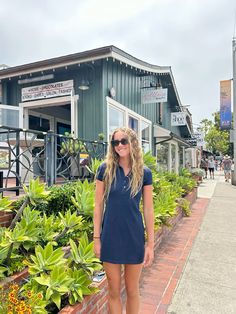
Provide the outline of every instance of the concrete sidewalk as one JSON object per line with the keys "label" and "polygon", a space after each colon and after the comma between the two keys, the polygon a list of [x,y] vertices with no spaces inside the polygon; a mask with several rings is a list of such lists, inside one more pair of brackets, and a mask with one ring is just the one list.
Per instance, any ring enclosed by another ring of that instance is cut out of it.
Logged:
{"label": "concrete sidewalk", "polygon": [[236,314],[236,187],[224,181],[223,172],[216,172],[215,180],[205,179],[199,187],[198,194],[198,198],[209,198],[210,200],[202,223],[180,278],[178,282],[170,305],[166,313],[173,314]]}

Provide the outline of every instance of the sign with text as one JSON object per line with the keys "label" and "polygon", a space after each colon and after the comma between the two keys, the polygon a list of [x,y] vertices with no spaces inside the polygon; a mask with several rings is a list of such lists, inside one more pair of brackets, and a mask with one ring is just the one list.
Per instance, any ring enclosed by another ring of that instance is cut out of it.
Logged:
{"label": "sign with text", "polygon": [[200,146],[204,146],[205,142],[204,140],[204,136],[203,133],[199,132],[195,132],[197,133],[194,133],[193,137],[195,138],[197,142],[197,146],[200,147]]}
{"label": "sign with text", "polygon": [[142,92],[141,97],[142,95],[142,103],[145,104],[155,103],[162,102],[167,102],[167,93],[168,89],[164,88],[159,88],[157,89],[152,90],[148,89],[143,89]]}
{"label": "sign with text", "polygon": [[186,125],[186,113],[184,112],[172,112],[171,115],[171,126],[181,126]]}
{"label": "sign with text", "polygon": [[225,81],[220,81],[220,128],[223,130],[232,128],[231,127],[232,116],[231,109],[231,80],[223,80]]}
{"label": "sign with text", "polygon": [[30,101],[40,99],[50,98],[54,97],[70,95],[73,88],[73,80],[66,80],[68,81],[64,81],[52,83],[41,85],[34,86],[23,88],[22,87],[21,96],[22,102],[26,101]]}
{"label": "sign with text", "polygon": [[185,140],[189,145],[193,146],[197,146],[197,139],[195,138],[185,138]]}

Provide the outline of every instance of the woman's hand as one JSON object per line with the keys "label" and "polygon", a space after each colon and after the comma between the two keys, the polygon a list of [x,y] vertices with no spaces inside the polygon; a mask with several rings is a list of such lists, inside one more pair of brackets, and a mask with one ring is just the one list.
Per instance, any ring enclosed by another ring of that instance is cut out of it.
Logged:
{"label": "woman's hand", "polygon": [[101,242],[100,238],[94,238],[94,253],[97,258],[100,259],[101,246]]}
{"label": "woman's hand", "polygon": [[143,265],[144,267],[148,267],[151,266],[154,258],[154,251],[153,247],[149,247],[148,244],[145,248],[144,261]]}

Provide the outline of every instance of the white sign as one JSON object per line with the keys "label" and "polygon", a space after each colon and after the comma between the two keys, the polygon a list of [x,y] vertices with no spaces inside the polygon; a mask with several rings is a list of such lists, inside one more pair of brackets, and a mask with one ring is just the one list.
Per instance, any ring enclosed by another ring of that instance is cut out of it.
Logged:
{"label": "white sign", "polygon": [[167,102],[167,93],[168,89],[164,88],[159,88],[157,89],[152,90],[146,89],[142,90],[142,103],[145,104],[161,102]]}
{"label": "white sign", "polygon": [[171,115],[171,126],[181,126],[186,125],[186,113],[182,112],[172,112]]}
{"label": "white sign", "polygon": [[204,136],[203,133],[199,132],[195,133],[194,134],[194,138],[196,138],[197,142],[197,146],[204,146],[205,142],[204,140]]}
{"label": "white sign", "polygon": [[50,98],[54,97],[70,95],[73,88],[73,80],[67,80],[69,81],[64,81],[52,83],[41,85],[22,88],[21,95],[22,102],[27,101],[35,100],[39,99]]}

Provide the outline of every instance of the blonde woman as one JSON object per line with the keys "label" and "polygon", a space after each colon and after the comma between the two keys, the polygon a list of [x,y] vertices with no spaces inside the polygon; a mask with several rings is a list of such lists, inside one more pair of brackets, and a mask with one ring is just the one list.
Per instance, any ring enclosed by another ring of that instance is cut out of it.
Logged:
{"label": "blonde woman", "polygon": [[[94,211],[94,250],[96,255],[103,263],[108,282],[109,294],[109,308],[111,314],[122,314],[121,291],[121,265],[124,265],[124,274],[127,299],[126,304],[126,314],[135,314],[139,313],[139,279],[143,267],[151,266],[154,255],[154,222],[152,192],[152,174],[150,170],[143,165],[142,151],[136,134],[132,129],[126,128],[119,128],[113,132],[108,150],[106,161],[99,167],[96,178],[95,210]],[[147,241],[145,246],[143,219],[139,209],[141,197],[143,198],[143,206],[145,227],[147,235]]]}

